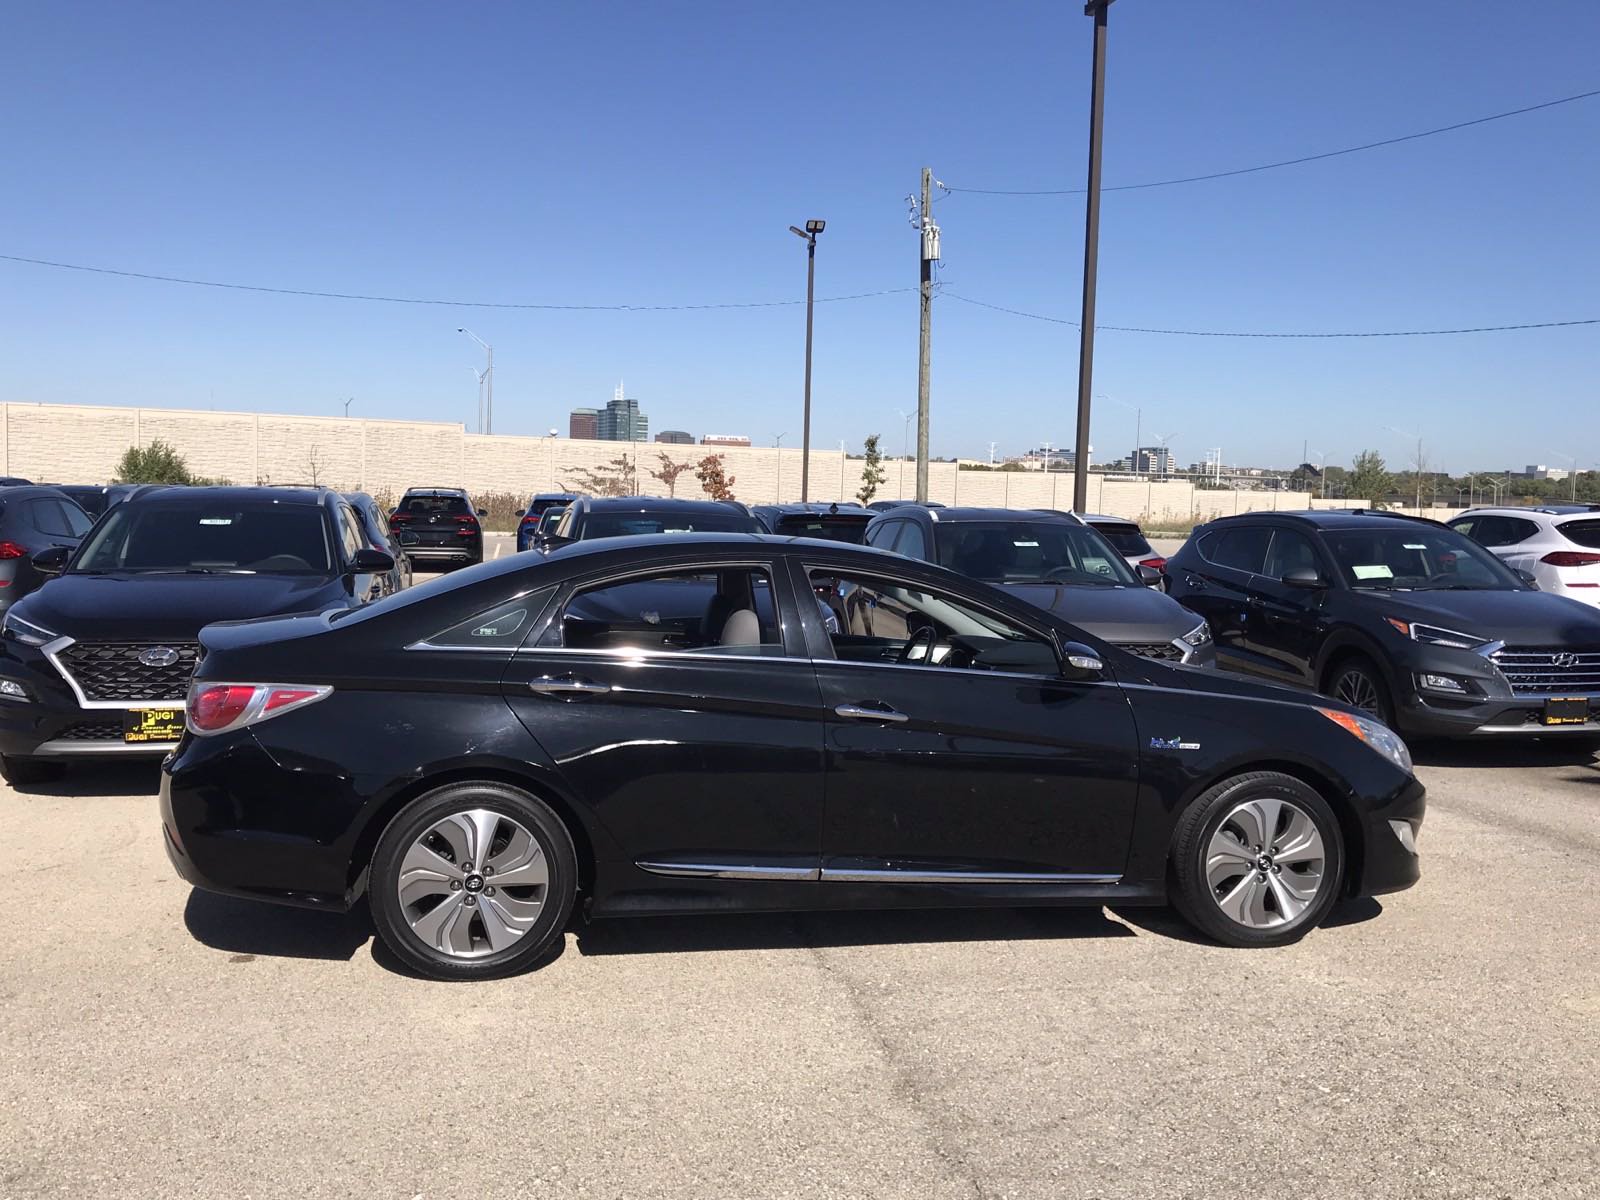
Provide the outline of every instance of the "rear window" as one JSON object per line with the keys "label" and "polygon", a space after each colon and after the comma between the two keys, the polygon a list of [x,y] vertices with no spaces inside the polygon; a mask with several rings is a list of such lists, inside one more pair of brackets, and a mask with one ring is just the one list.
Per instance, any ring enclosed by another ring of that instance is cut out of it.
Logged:
{"label": "rear window", "polygon": [[685,511],[680,513],[662,512],[638,513],[590,513],[582,528],[582,535],[585,539],[637,535],[708,532],[760,532],[759,525],[754,518],[734,513]]}
{"label": "rear window", "polygon": [[1120,525],[1096,523],[1092,526],[1099,531],[1113,546],[1123,556],[1137,556],[1153,554],[1153,549],[1136,524],[1124,524]]}
{"label": "rear window", "polygon": [[1557,524],[1558,531],[1567,538],[1577,544],[1589,548],[1600,549],[1600,518],[1586,518]]}
{"label": "rear window", "polygon": [[470,515],[472,510],[466,499],[458,496],[406,496],[397,511],[403,513],[421,516],[441,515]]}
{"label": "rear window", "polygon": [[285,574],[328,574],[331,558],[326,522],[321,507],[268,502],[208,504],[200,497],[182,502],[125,503],[114,508],[91,533],[72,569],[76,571],[147,572],[231,572]]}
{"label": "rear window", "polygon": [[867,525],[870,518],[842,518],[835,516],[819,514],[800,514],[780,517],[777,522],[775,532],[783,535],[818,538],[858,545],[863,544]]}

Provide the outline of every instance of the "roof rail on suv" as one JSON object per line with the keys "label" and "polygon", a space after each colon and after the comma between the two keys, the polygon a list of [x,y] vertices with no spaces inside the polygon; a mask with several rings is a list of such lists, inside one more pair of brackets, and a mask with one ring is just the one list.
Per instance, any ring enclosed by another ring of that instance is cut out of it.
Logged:
{"label": "roof rail on suv", "polygon": [[1377,516],[1392,519],[1396,519],[1438,527],[1445,527],[1444,523],[1430,518],[1387,510],[1367,508],[1357,508],[1353,509],[1328,509],[1319,511],[1344,513],[1350,515]]}

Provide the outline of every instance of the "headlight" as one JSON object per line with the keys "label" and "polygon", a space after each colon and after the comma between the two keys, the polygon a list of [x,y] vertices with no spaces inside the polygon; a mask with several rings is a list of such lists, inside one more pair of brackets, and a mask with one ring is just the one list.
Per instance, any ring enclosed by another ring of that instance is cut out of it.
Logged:
{"label": "headlight", "polygon": [[1319,707],[1317,711],[1385,757],[1408,774],[1413,773],[1413,762],[1408,749],[1401,738],[1386,726],[1379,722],[1357,714]]}
{"label": "headlight", "polygon": [[45,645],[57,639],[59,635],[53,632],[23,620],[8,611],[0,625],[0,632],[29,646],[37,647]]}
{"label": "headlight", "polygon": [[1201,648],[1212,643],[1212,635],[1208,623],[1203,620],[1194,629],[1182,636],[1181,641],[1194,648]]}
{"label": "headlight", "polygon": [[1487,645],[1492,640],[1435,626],[1410,622],[1387,616],[1386,621],[1398,632],[1422,643],[1471,650]]}

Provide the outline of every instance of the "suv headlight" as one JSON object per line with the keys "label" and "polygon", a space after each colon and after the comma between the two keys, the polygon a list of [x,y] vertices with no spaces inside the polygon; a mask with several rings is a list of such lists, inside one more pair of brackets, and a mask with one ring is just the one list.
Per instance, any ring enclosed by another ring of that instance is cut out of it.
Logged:
{"label": "suv headlight", "polygon": [[57,639],[59,635],[42,627],[29,623],[8,611],[0,623],[0,630],[4,636],[12,638],[26,645],[37,647],[43,646]]}
{"label": "suv headlight", "polygon": [[1470,650],[1474,650],[1490,643],[1491,639],[1425,624],[1410,622],[1391,617],[1384,618],[1396,631],[1421,643]]}
{"label": "suv headlight", "polygon": [[1195,628],[1182,636],[1180,640],[1189,646],[1197,649],[1209,645],[1212,641],[1212,634],[1207,622],[1203,620]]}
{"label": "suv headlight", "polygon": [[1364,716],[1333,709],[1318,707],[1317,711],[1385,757],[1408,774],[1413,773],[1413,763],[1408,748],[1399,736],[1380,722]]}

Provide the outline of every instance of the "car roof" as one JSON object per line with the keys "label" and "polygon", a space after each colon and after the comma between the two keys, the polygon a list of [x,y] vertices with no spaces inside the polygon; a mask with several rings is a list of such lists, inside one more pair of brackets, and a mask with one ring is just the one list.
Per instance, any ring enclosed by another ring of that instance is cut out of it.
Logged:
{"label": "car roof", "polygon": [[197,504],[233,503],[269,500],[274,503],[314,506],[322,506],[333,493],[331,489],[303,487],[261,486],[218,486],[150,485],[130,494],[122,503],[133,503],[158,499],[192,500]]}
{"label": "car roof", "polygon": [[582,493],[566,491],[558,492],[537,492],[532,494],[531,499],[535,501],[542,500],[556,500],[575,499],[580,497]]}
{"label": "car roof", "polygon": [[627,497],[576,497],[575,500],[582,500],[590,510],[610,511],[657,512],[690,512],[711,509],[745,515],[749,515],[745,506],[736,501],[701,500],[640,496]]}
{"label": "car roof", "polygon": [[0,496],[1,501],[35,498],[41,496],[61,496],[65,494],[59,487],[51,485],[29,484],[21,485],[6,485]]}
{"label": "car roof", "polygon": [[1138,522],[1132,518],[1117,517],[1103,514],[1085,513],[1076,515],[1083,521],[1091,524],[1100,523],[1129,525],[1138,528]]}
{"label": "car roof", "polygon": [[[912,510],[925,513],[930,521],[941,525],[967,522],[1054,523],[1083,524],[1078,518],[1067,513],[1033,509],[1021,509],[973,507],[947,507],[936,509],[924,509],[919,507]],[[880,515],[880,519],[888,517],[904,517],[907,513],[899,508]]]}
{"label": "car roof", "polygon": [[1519,506],[1479,506],[1465,510],[1451,520],[1480,515],[1498,515],[1524,517],[1533,516],[1567,516],[1593,514],[1600,514],[1600,505],[1578,504]]}
{"label": "car roof", "polygon": [[881,514],[857,505],[825,502],[804,502],[755,506],[754,511],[762,514],[783,516],[798,515],[830,515],[877,518]]}
{"label": "car roof", "polygon": [[1215,518],[1207,523],[1207,527],[1228,527],[1232,525],[1278,521],[1319,529],[1345,529],[1381,527],[1385,522],[1401,522],[1446,528],[1443,522],[1411,515],[1370,509],[1324,510],[1278,510],[1233,514]]}
{"label": "car roof", "polygon": [[459,487],[409,487],[403,495],[410,496],[459,496],[464,497],[468,495],[467,489]]}

